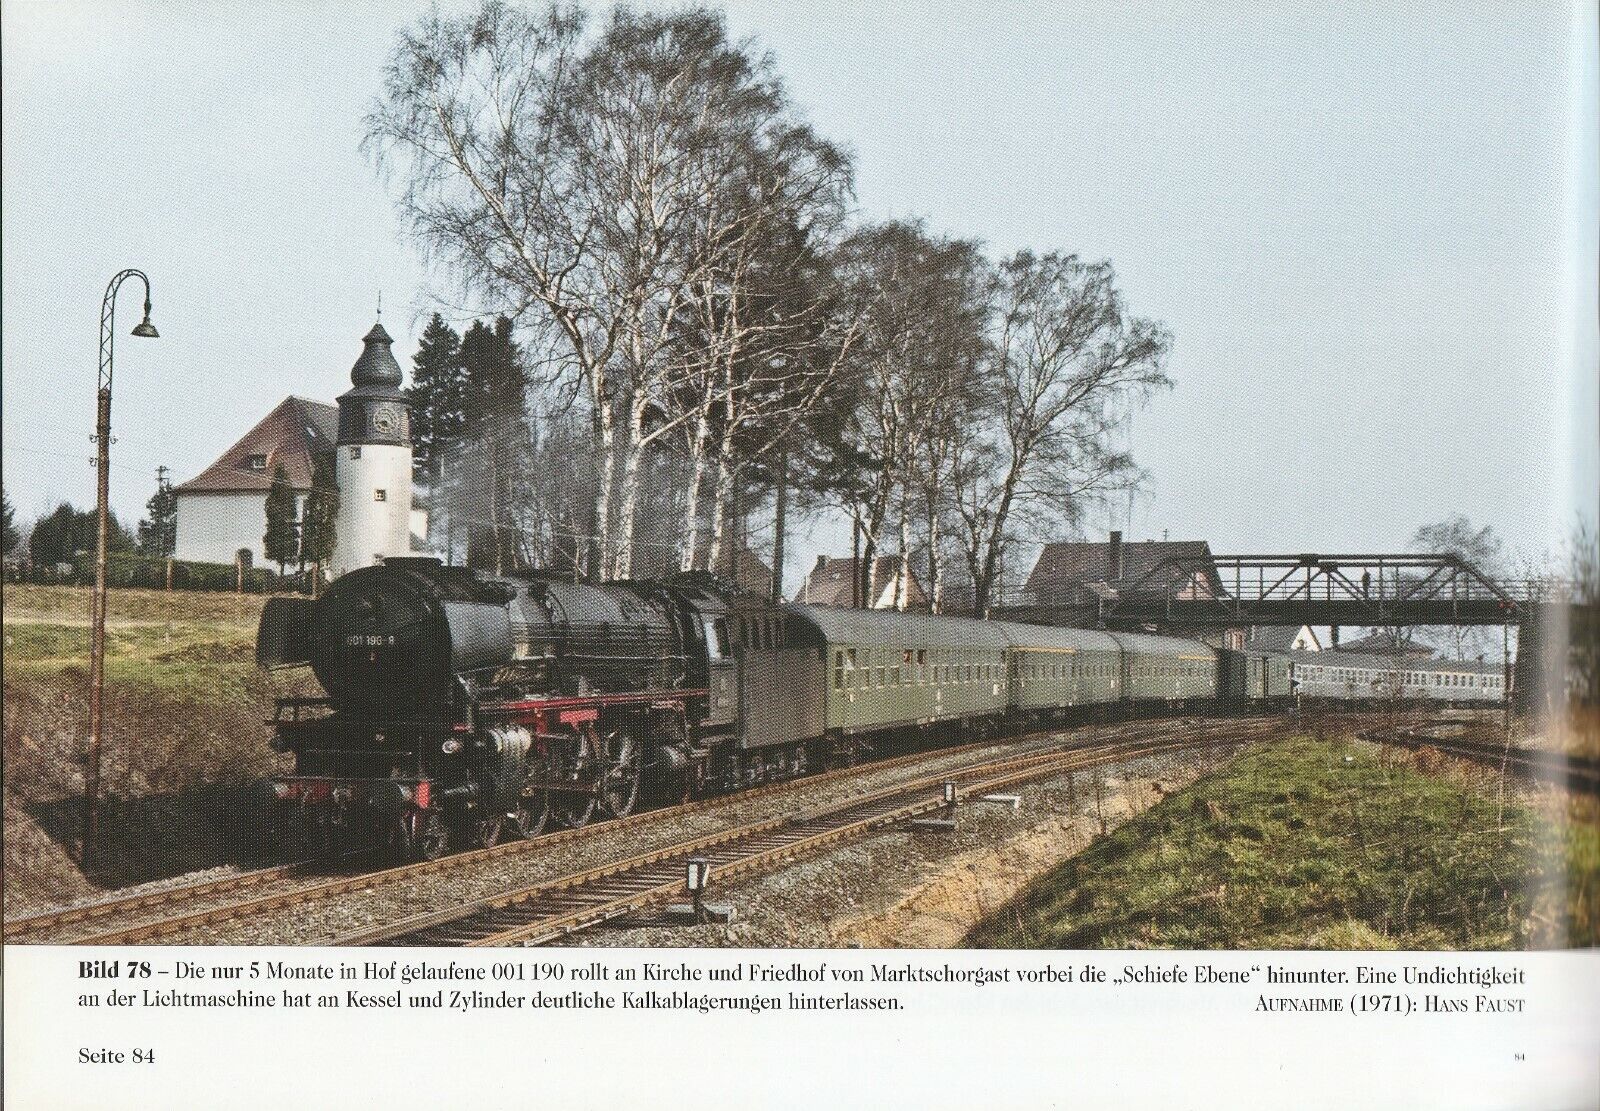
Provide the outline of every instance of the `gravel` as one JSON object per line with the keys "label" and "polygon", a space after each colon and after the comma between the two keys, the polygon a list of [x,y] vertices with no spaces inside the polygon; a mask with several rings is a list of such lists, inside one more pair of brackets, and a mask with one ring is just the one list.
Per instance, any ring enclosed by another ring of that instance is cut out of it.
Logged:
{"label": "gravel", "polygon": [[[1018,811],[999,805],[964,805],[955,833],[914,832],[893,827],[805,859],[782,870],[714,891],[709,900],[733,904],[737,917],[731,925],[667,925],[657,917],[617,923],[573,937],[573,945],[615,947],[837,947],[842,944],[835,924],[891,910],[906,894],[950,865],[953,858],[979,850],[996,848],[1049,817],[1082,818],[1098,823],[1093,785],[1096,769],[1076,772],[1070,792],[1066,775],[1011,790],[1023,798]],[[1170,789],[1222,764],[1229,758],[1227,751],[1221,749],[1165,755],[1105,766],[1102,802],[1108,831],[1134,812],[1120,803],[1126,784],[1158,782]]]}

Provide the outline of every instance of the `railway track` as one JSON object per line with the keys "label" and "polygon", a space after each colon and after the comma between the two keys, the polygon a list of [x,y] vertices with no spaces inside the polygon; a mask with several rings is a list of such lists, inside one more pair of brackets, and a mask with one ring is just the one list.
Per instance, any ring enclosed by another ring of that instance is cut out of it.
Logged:
{"label": "railway track", "polygon": [[534,945],[557,941],[681,894],[684,866],[691,857],[704,857],[721,882],[769,870],[814,851],[945,808],[944,794],[927,794],[953,780],[959,800],[1093,766],[1186,750],[1248,743],[1266,732],[1267,726],[1232,723],[1204,729],[1191,737],[1112,741],[1090,748],[1080,747],[986,761],[883,789],[845,803],[803,814],[764,820],[675,844],[621,861],[514,890],[458,908],[451,908],[348,934],[335,945],[458,946]]}
{"label": "railway track", "polygon": [[[218,896],[259,889],[276,883],[326,874],[330,861],[325,858],[313,858],[244,872],[199,883],[177,886],[79,904],[7,920],[0,929],[8,943],[79,924],[96,922],[152,910],[160,910]],[[364,852],[356,855],[366,857],[371,855]]]}
{"label": "railway track", "polygon": [[[739,801],[808,788],[849,777],[888,770],[992,747],[999,742],[986,741],[945,748],[925,750],[658,809],[643,811],[612,821],[553,831],[532,839],[509,841],[490,848],[466,851],[441,858],[380,869],[352,868],[330,878],[326,859],[280,865],[213,880],[53,910],[8,921],[2,926],[6,940],[97,945],[137,944],[158,941],[172,935],[412,879],[469,869],[481,864],[643,824],[667,821]],[[61,936],[62,929],[119,920],[117,929]],[[1012,744],[1059,734],[1055,731],[1016,739]],[[344,859],[372,858],[367,850]],[[253,893],[243,900],[225,898],[242,892]],[[127,922],[129,916],[141,916],[139,921]]]}
{"label": "railway track", "polygon": [[1595,758],[1477,740],[1414,729],[1399,728],[1387,730],[1370,730],[1357,734],[1362,739],[1374,743],[1400,746],[1415,750],[1430,746],[1442,753],[1498,768],[1502,765],[1521,777],[1600,795],[1600,761]]}

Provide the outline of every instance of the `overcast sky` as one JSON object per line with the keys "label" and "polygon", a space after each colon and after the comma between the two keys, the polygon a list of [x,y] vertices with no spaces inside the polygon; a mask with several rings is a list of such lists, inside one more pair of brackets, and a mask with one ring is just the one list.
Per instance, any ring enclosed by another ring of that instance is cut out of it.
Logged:
{"label": "overcast sky", "polygon": [[[731,26],[772,51],[795,99],[822,132],[855,150],[861,217],[924,216],[935,231],[982,239],[994,253],[1059,248],[1114,262],[1130,307],[1171,327],[1174,389],[1134,419],[1131,448],[1152,477],[1147,497],[1091,522],[1142,537],[1206,538],[1218,552],[1401,549],[1417,526],[1456,511],[1495,527],[1515,548],[1547,548],[1596,497],[1597,239],[1596,32],[1592,4],[1566,4],[1224,5],[1200,4],[727,4]],[[98,309],[109,276],[128,265],[152,275],[160,341],[127,338],[139,310],[136,286],[119,300],[113,502],[126,522],[137,520],[160,462],[189,479],[289,392],[330,400],[343,390],[380,292],[405,367],[437,284],[401,237],[388,193],[358,149],[362,121],[398,27],[424,7],[400,4],[5,2],[3,8],[3,412],[5,489],[25,517],[65,499],[90,505]],[[848,536],[827,527],[794,546],[795,569]]]}

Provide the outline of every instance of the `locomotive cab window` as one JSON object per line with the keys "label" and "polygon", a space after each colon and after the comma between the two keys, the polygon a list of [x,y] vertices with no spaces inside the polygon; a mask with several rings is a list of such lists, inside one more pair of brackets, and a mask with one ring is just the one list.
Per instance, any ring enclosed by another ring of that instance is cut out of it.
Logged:
{"label": "locomotive cab window", "polygon": [[713,659],[726,659],[729,655],[729,632],[726,619],[722,617],[708,618],[704,620],[708,656]]}

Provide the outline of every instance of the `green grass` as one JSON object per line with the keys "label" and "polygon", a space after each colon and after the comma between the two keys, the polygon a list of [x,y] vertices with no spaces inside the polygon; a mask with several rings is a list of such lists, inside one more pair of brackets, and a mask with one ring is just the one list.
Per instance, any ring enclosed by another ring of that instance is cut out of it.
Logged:
{"label": "green grass", "polygon": [[[236,691],[254,672],[254,639],[262,601],[260,597],[138,590],[114,590],[109,593],[106,681],[159,695],[202,699]],[[4,658],[7,688],[69,689],[86,682],[89,656],[88,591],[83,588],[8,586],[5,591]]]}
{"label": "green grass", "polygon": [[[1258,749],[1146,812],[1032,884],[1013,903],[976,928],[966,941],[973,947],[1060,948],[1294,948],[1508,949],[1529,943],[1530,901],[1563,866],[1541,847],[1540,822],[1531,810],[1508,803],[1502,813],[1494,798],[1441,777],[1427,776],[1403,762],[1385,763],[1369,747],[1297,738]],[[1592,825],[1575,851],[1600,855]]]}

